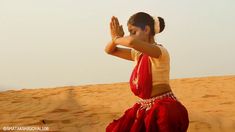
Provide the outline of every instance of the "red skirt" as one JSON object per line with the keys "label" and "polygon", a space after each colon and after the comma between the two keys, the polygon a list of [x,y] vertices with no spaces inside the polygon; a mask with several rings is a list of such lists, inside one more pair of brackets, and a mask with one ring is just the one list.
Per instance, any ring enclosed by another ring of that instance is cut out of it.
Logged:
{"label": "red skirt", "polygon": [[185,107],[178,101],[174,98],[166,96],[162,98],[157,98],[153,100],[153,102],[148,103],[148,104],[144,106],[142,105],[147,103],[136,103],[130,108],[126,110],[123,116],[116,120],[115,120],[106,127],[106,132],[186,132],[189,124],[188,113]]}

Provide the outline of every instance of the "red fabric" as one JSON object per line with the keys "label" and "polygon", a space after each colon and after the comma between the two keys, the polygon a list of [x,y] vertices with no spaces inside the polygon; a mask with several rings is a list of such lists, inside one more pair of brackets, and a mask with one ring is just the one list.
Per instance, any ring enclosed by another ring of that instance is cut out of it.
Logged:
{"label": "red fabric", "polygon": [[[186,132],[189,124],[188,114],[186,109],[181,103],[170,97],[166,97],[154,100],[153,104],[149,110],[141,109],[141,103],[136,103],[130,108],[126,110],[123,116],[109,124],[106,128],[106,132]],[[152,87],[152,83],[151,64],[148,56],[143,54],[142,54],[139,59],[137,64],[132,73],[130,80],[130,86],[133,93],[143,99],[150,98],[151,94]],[[137,82],[135,85],[134,80],[139,77]]]}
{"label": "red fabric", "polygon": [[124,115],[120,118],[117,120],[115,120],[106,127],[106,132],[186,132],[189,124],[188,115],[186,108],[179,102],[171,98],[167,97],[163,99],[155,100],[155,101],[152,107],[147,111],[144,110],[146,109],[139,109],[141,105],[137,103],[132,107],[125,111]]}
{"label": "red fabric", "polygon": [[151,64],[148,56],[144,54],[143,54],[139,57],[138,62],[133,71],[130,78],[130,87],[133,93],[137,96],[144,99],[150,98],[151,94],[152,86],[152,77]]}

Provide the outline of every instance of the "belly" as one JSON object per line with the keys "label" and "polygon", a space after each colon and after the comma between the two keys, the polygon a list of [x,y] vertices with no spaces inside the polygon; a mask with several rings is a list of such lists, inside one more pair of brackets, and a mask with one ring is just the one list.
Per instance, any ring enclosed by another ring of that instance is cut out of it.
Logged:
{"label": "belly", "polygon": [[164,93],[170,92],[171,90],[171,88],[169,84],[156,84],[158,85],[154,85],[152,88],[151,97],[154,97],[160,95]]}

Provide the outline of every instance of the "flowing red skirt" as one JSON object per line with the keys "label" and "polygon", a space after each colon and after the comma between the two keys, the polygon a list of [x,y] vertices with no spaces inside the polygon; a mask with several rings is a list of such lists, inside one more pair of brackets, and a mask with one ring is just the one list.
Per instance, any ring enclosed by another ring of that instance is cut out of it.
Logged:
{"label": "flowing red skirt", "polygon": [[127,109],[122,117],[116,120],[115,120],[106,127],[106,132],[186,132],[189,124],[188,113],[185,107],[179,102],[171,98],[165,97],[167,98],[159,99],[155,100],[154,103],[150,109],[146,111],[145,109],[140,109],[140,105],[139,103],[135,103],[131,108]]}

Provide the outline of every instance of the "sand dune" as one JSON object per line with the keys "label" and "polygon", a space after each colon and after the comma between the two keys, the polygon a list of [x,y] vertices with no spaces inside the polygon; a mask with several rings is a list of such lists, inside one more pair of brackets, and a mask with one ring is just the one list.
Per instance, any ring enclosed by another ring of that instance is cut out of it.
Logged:
{"label": "sand dune", "polygon": [[[107,124],[113,120],[121,116],[125,110],[133,105],[138,99],[130,91],[128,83],[117,83],[113,84],[92,85],[82,86],[73,86],[53,88],[31,89],[25,89],[16,91],[12,90],[3,92],[0,93],[0,102],[1,106],[0,113],[0,126],[1,130],[5,126],[44,126],[49,127],[49,130],[55,132],[59,131],[70,132],[104,132]],[[221,76],[219,77],[192,78],[171,80],[171,85],[175,94],[187,108],[189,112],[190,124],[188,132],[235,132],[235,76]]]}

